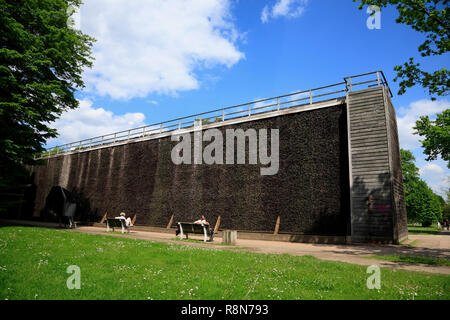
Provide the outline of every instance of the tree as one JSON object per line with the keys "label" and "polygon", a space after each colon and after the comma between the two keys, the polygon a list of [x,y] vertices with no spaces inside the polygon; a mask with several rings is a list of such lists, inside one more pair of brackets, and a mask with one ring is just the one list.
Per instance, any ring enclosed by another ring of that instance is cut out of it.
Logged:
{"label": "tree", "polygon": [[450,187],[448,190],[447,188],[446,195],[447,200],[446,202],[442,207],[442,220],[449,219],[450,221]]}
{"label": "tree", "polygon": [[442,218],[443,220],[448,219],[450,220],[450,203],[447,203],[443,206],[442,211]]}
{"label": "tree", "polygon": [[447,165],[450,169],[450,108],[440,113],[438,113],[435,121],[431,121],[428,116],[421,116],[420,120],[416,121],[415,134],[426,138],[421,141],[424,152],[427,156],[426,161],[436,160],[439,155],[444,160],[448,162]]}
{"label": "tree", "polygon": [[408,220],[421,223],[425,226],[428,226],[442,218],[442,206],[438,198],[428,186],[425,181],[419,179],[419,180],[412,182],[409,188],[409,192],[405,194],[406,207]]}
{"label": "tree", "polygon": [[[449,51],[450,42],[449,38],[450,34],[450,11],[448,8],[449,0],[352,0],[355,2],[361,1],[359,9],[362,9],[366,5],[375,5],[381,8],[390,5],[396,6],[399,15],[395,22],[408,25],[413,29],[426,35],[426,40],[417,48],[422,57],[434,56],[441,55]],[[435,100],[434,95],[442,96],[448,94],[450,89],[450,71],[445,68],[431,72],[422,70],[419,63],[414,62],[414,58],[412,57],[406,62],[393,68],[398,73],[394,80],[403,79],[399,84],[400,88],[398,94],[401,95],[405,93],[407,89],[419,83],[423,88],[427,88],[432,99]]]}
{"label": "tree", "polygon": [[415,160],[416,160],[412,153],[408,150],[401,149],[400,151],[401,155],[401,163],[404,182],[404,183],[408,183],[411,181],[418,180],[419,178],[419,169],[415,164]]}
{"label": "tree", "polygon": [[75,89],[85,87],[81,77],[83,68],[92,66],[91,50],[94,39],[71,27],[68,23],[73,8],[80,6],[81,0],[0,0],[0,194],[21,186],[26,176],[25,166],[37,164],[34,156],[43,153],[43,146],[48,138],[57,137],[57,131],[47,126],[60,116],[63,111],[76,108],[78,103],[74,96]]}
{"label": "tree", "polygon": [[424,225],[428,225],[442,218],[442,206],[441,201],[442,197],[436,195],[426,183],[426,182],[420,179],[419,170],[414,162],[415,158],[409,150],[401,149],[401,158],[405,197],[407,216],[409,221],[419,222]]}

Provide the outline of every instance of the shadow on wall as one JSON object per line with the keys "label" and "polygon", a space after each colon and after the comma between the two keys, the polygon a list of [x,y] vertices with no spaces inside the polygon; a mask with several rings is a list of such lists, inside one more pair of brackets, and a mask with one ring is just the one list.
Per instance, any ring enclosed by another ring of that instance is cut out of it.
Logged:
{"label": "shadow on wall", "polygon": [[353,201],[352,209],[354,221],[358,230],[354,230],[354,234],[358,235],[362,233],[370,237],[387,237],[392,239],[393,235],[393,220],[391,186],[390,176],[389,173],[381,173],[371,178],[363,179],[359,177],[354,178],[352,191]]}
{"label": "shadow on wall", "polygon": [[334,211],[329,208],[325,207],[319,212],[314,221],[311,227],[311,231],[304,234],[317,235],[338,236],[342,236],[346,235],[342,233],[342,230],[346,230],[347,226],[347,220],[350,218],[343,214],[346,211],[342,211],[340,215],[336,215]]}
{"label": "shadow on wall", "polygon": [[54,186],[46,197],[46,203],[40,214],[41,220],[49,222],[60,222],[66,216],[73,216],[74,220],[83,223],[87,223],[87,224],[99,221],[98,210],[96,209],[92,209],[89,198],[84,195],[83,192],[75,188],[70,191],[59,186]]}
{"label": "shadow on wall", "polygon": [[75,217],[78,221],[85,222],[98,222],[101,218],[98,213],[98,208],[92,208],[89,198],[84,195],[84,193],[76,188],[71,190],[71,192],[73,201],[77,204],[77,209]]}

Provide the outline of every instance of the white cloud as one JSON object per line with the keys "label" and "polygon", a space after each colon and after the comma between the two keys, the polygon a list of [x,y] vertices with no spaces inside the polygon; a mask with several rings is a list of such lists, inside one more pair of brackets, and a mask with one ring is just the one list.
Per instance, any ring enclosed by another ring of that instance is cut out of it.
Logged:
{"label": "white cloud", "polygon": [[231,13],[229,0],[110,0],[85,0],[80,12],[82,31],[98,39],[94,46],[95,63],[92,70],[86,70],[84,78],[88,88],[102,95],[108,95],[115,99],[129,99],[135,97],[145,97],[150,93],[173,94],[179,91],[197,89],[199,85],[195,72],[199,68],[208,68],[220,65],[231,67],[245,57],[237,48],[236,43],[242,36],[235,27]]}
{"label": "white cloud", "polygon": [[441,167],[438,165],[434,163],[430,163],[428,164],[427,164],[421,168],[420,169],[420,173],[421,175],[425,175],[434,176],[434,177],[439,176],[446,171]]}
{"label": "white cloud", "polygon": [[263,23],[267,23],[269,18],[270,13],[269,11],[269,7],[267,4],[263,9],[261,16],[261,19]]}
{"label": "white cloud", "polygon": [[79,108],[63,113],[61,117],[52,124],[52,127],[57,129],[59,136],[58,138],[49,140],[47,145],[64,144],[90,138],[96,137],[145,125],[145,115],[141,113],[128,113],[121,115],[116,115],[112,112],[101,108],[96,109],[92,107],[93,103],[89,100],[81,100]]}
{"label": "white cloud", "polygon": [[275,19],[281,17],[296,18],[302,15],[309,0],[278,0],[273,6],[266,5],[263,9],[261,16],[261,22],[266,23],[271,19]]}
{"label": "white cloud", "polygon": [[446,191],[449,187],[450,172],[446,166],[446,162],[439,158],[431,162],[425,160],[426,156],[423,152],[420,141],[422,137],[413,134],[416,122],[421,116],[428,115],[431,119],[435,119],[435,115],[450,107],[450,102],[446,100],[438,100],[434,101],[428,100],[420,100],[411,103],[408,108],[402,107],[397,110],[397,118],[400,146],[401,148],[409,150],[413,152],[417,159],[416,164],[420,170],[420,175],[427,183],[434,192],[445,197]]}
{"label": "white cloud", "polygon": [[414,130],[413,128],[420,116],[428,115],[431,119],[437,113],[439,113],[450,107],[450,102],[446,100],[438,100],[434,101],[428,100],[419,100],[410,104],[409,108],[399,108],[398,110],[397,119],[400,144],[401,148],[411,150],[422,147],[419,141],[421,137],[413,134]]}
{"label": "white cloud", "polygon": [[445,198],[446,192],[450,186],[450,171],[446,167],[445,162],[440,159],[438,161],[434,161],[431,163],[427,163],[421,167],[420,167],[419,171],[421,178],[423,178],[434,192],[441,195]]}
{"label": "white cloud", "polygon": [[[302,99],[306,98],[310,96],[310,93],[308,92],[304,92],[296,94],[293,93],[299,92],[302,90],[297,90],[299,91],[291,92],[289,93],[293,95],[291,95],[285,98],[288,101],[293,101]],[[302,100],[300,101],[296,101],[296,102],[301,104],[305,103],[309,103],[309,100]]]}

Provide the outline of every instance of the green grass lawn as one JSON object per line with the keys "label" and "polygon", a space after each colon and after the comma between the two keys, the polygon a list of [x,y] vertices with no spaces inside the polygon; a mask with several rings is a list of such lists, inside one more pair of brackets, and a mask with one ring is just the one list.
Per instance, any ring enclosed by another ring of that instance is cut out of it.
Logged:
{"label": "green grass lawn", "polygon": [[442,230],[437,228],[437,226],[433,225],[429,227],[416,226],[412,225],[408,225],[408,233],[415,234],[438,234],[442,232]]}
{"label": "green grass lawn", "polygon": [[[300,257],[285,255],[270,255],[199,247],[177,244],[160,243],[128,238],[86,234],[68,231],[25,227],[2,227],[0,231],[0,299],[446,299],[450,299],[450,276],[381,269],[381,290],[369,290],[366,285],[367,278],[366,267],[343,263],[322,261],[313,257]],[[70,265],[78,265],[81,270],[81,290],[69,290],[66,286],[67,279],[70,275],[65,272]]]}

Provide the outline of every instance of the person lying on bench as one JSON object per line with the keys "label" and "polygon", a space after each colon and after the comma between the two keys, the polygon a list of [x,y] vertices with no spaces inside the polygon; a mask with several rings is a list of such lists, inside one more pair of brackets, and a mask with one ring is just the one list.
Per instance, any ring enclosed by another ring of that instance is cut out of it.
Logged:
{"label": "person lying on bench", "polygon": [[126,214],[125,212],[121,212],[119,217],[116,217],[116,219],[121,219],[125,220],[126,226],[128,227],[132,227],[133,225],[132,221],[130,217],[126,218]]}

